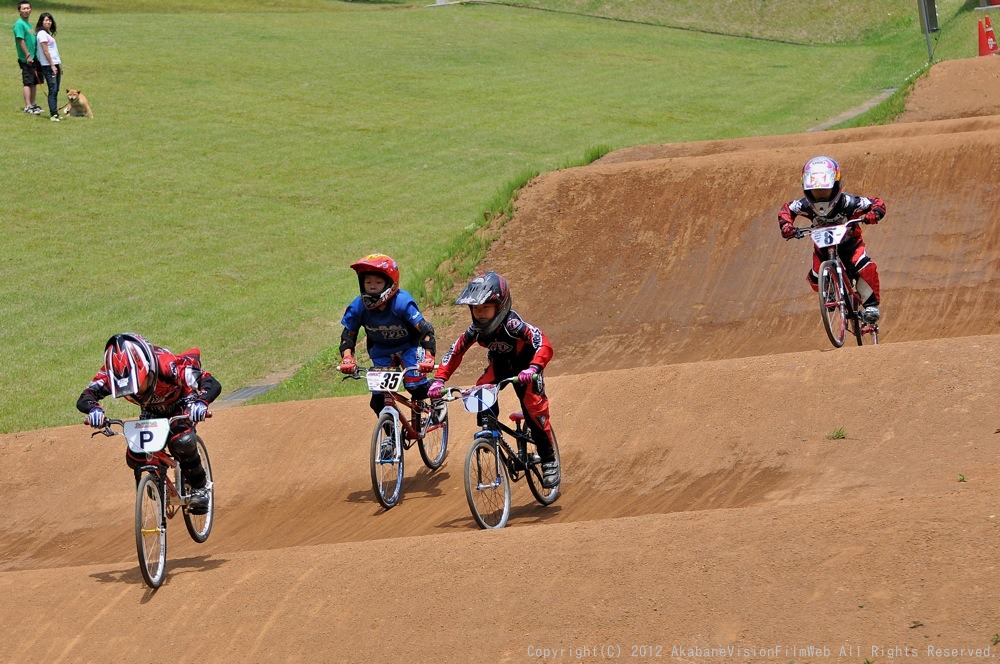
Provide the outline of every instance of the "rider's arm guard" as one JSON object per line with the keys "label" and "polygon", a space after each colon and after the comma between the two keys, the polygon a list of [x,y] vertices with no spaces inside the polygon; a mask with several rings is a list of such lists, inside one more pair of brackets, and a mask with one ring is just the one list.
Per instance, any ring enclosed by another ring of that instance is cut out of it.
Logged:
{"label": "rider's arm guard", "polygon": [[357,331],[351,332],[345,327],[342,332],[339,349],[342,358],[346,350],[351,350],[352,352],[355,350],[358,333]]}
{"label": "rider's arm guard", "polygon": [[430,322],[423,318],[416,327],[421,336],[419,343],[420,346],[436,357],[436,340],[433,327]]}

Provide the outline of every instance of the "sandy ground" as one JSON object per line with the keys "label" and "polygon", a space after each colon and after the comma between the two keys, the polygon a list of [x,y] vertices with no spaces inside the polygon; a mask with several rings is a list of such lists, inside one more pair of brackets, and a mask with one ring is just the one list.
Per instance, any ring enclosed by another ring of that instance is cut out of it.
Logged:
{"label": "sandy ground", "polygon": [[[514,485],[512,525],[501,533],[477,530],[465,501],[461,471],[473,426],[470,414],[452,410],[451,453],[442,469],[432,474],[410,453],[402,503],[386,512],[372,499],[367,460],[372,417],[364,397],[227,409],[199,428],[211,451],[217,481],[218,521],[208,543],[195,545],[177,519],[170,523],[168,577],[160,591],[146,589],[136,567],[131,520],[133,494],[120,443],[69,427],[0,436],[0,660],[16,662],[105,661],[557,661],[638,660],[776,662],[986,661],[997,657],[1000,619],[995,589],[998,559],[998,307],[1000,303],[1000,189],[993,183],[1000,158],[1000,58],[938,64],[917,86],[905,123],[880,128],[637,148],[610,154],[595,165],[544,175],[529,187],[484,265],[508,274],[517,312],[546,329],[557,350],[548,382],[564,463],[564,496],[548,509],[536,505],[522,482]],[[881,266],[884,298],[883,345],[834,349],[827,342],[805,274],[810,249],[805,242],[782,242],[774,217],[780,204],[794,196],[799,165],[815,153],[832,154],[844,165],[846,190],[885,198],[890,212],[880,225],[865,229],[870,253]],[[477,355],[467,357],[464,381],[483,365]],[[462,324],[459,316],[441,335],[446,340]]]}

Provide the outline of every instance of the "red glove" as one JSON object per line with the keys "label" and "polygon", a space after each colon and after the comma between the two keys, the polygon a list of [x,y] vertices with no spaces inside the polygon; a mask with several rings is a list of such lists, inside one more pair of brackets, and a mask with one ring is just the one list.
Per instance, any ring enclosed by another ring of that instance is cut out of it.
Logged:
{"label": "red glove", "polygon": [[417,365],[420,372],[425,374],[433,371],[435,363],[435,358],[428,350],[425,354],[423,359]]}
{"label": "red glove", "polygon": [[790,223],[786,222],[781,224],[780,228],[781,232],[783,238],[788,239],[795,237],[796,233],[795,226]]}
{"label": "red glove", "polygon": [[431,383],[428,392],[428,397],[431,399],[437,399],[441,398],[444,388],[445,382],[439,379],[434,379]]}
{"label": "red glove", "polygon": [[862,219],[863,223],[868,224],[874,225],[878,223],[880,219],[879,215],[873,210],[866,213]]}
{"label": "red glove", "polygon": [[344,374],[353,375],[356,371],[356,364],[355,360],[353,356],[345,356],[342,361],[338,366],[338,370]]}

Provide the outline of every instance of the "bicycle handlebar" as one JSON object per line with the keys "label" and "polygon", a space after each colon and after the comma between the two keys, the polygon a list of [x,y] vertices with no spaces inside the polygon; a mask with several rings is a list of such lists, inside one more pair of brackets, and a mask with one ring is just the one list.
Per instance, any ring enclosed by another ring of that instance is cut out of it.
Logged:
{"label": "bicycle handlebar", "polygon": [[[786,240],[795,239],[800,239],[809,236],[814,229],[822,227],[819,226],[810,226],[806,227],[794,227],[795,233],[793,237],[785,238]],[[846,226],[857,225],[858,223],[862,223],[863,219],[859,217],[859,218],[849,220],[842,225]]]}
{"label": "bicycle handlebar", "polygon": [[501,390],[507,385],[517,382],[520,382],[518,377],[514,376],[500,381],[494,384],[488,384],[478,385],[468,388],[462,388],[455,386],[447,388],[441,399],[445,401],[455,401],[467,395],[473,390],[477,388],[482,388],[495,387]]}
{"label": "bicycle handlebar", "polygon": [[[111,429],[111,425],[116,425],[124,428],[125,421],[120,419],[106,418],[104,427],[92,433],[91,437],[98,435],[104,435],[110,437],[121,434]],[[190,415],[183,413],[169,418],[168,419],[169,424],[181,420],[187,420],[191,421]],[[206,413],[206,419],[211,418],[213,414],[211,410]],[[83,424],[87,423],[85,418]]]}
{"label": "bicycle handlebar", "polygon": [[396,368],[356,367],[356,368],[353,374],[343,375],[342,380],[346,380],[350,379],[359,380],[366,376],[367,373],[371,371],[400,371],[402,372],[417,371],[425,375],[429,374],[436,369],[440,365],[435,365],[431,370],[424,372],[417,366],[412,366],[401,368]]}

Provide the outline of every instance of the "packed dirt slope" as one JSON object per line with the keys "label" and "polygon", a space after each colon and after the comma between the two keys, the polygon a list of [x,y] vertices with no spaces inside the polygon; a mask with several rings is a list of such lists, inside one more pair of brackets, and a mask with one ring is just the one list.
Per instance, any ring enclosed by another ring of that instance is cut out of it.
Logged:
{"label": "packed dirt slope", "polygon": [[[473,417],[452,409],[452,454],[433,475],[410,453],[403,503],[386,513],[372,500],[366,456],[372,419],[365,397],[224,409],[199,429],[210,445],[218,487],[218,522],[208,543],[195,545],[177,521],[170,523],[168,582],[156,593],[146,590],[136,569],[131,522],[133,495],[117,439],[94,438],[81,426],[0,436],[0,660],[9,661],[462,661],[592,661],[609,658],[690,661],[883,661],[915,650],[921,661],[980,661],[956,650],[992,648],[1000,623],[994,589],[998,556],[997,389],[998,195],[991,179],[1000,143],[1000,118],[913,123],[876,129],[643,148],[612,154],[593,166],[545,175],[528,189],[486,263],[510,276],[517,310],[547,330],[558,349],[548,384],[565,464],[564,494],[552,508],[536,507],[523,484],[516,485],[510,529],[481,533],[471,520],[461,485]],[[885,343],[877,347],[830,349],[804,276],[810,247],[780,240],[773,214],[792,195],[799,165],[816,152],[830,153],[845,165],[847,190],[885,197],[890,215],[865,235],[883,273]],[[470,355],[462,381],[483,364]]]}
{"label": "packed dirt slope", "polygon": [[560,372],[593,371],[608,367],[700,361],[816,348],[818,304],[805,280],[812,259],[809,240],[783,242],[775,217],[780,204],[802,195],[796,187],[802,163],[819,152],[835,155],[844,170],[844,190],[885,199],[889,211],[880,225],[864,229],[869,254],[881,267],[885,342],[993,333],[1000,296],[1000,214],[1000,191],[993,179],[1000,160],[1000,116],[866,129],[647,148],[614,153],[593,166],[545,174],[524,191],[518,213],[490,254],[489,264],[508,275],[515,288],[515,309],[542,321],[560,351]]}

